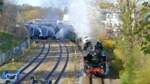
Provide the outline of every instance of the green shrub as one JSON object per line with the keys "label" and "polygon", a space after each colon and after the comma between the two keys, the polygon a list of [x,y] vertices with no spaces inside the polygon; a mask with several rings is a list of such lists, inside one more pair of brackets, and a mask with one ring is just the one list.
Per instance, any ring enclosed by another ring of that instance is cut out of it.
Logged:
{"label": "green shrub", "polygon": [[0,32],[0,50],[1,52],[5,52],[11,49],[16,46],[21,42],[18,40],[12,35],[8,33],[2,32]]}

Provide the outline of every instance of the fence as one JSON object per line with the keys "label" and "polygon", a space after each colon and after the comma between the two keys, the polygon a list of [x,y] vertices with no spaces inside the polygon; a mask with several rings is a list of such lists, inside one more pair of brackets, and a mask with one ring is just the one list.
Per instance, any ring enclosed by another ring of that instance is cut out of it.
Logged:
{"label": "fence", "polygon": [[1,65],[9,61],[14,58],[17,58],[22,55],[25,50],[26,49],[30,46],[31,42],[30,40],[27,40],[21,43],[21,44],[9,51],[5,53],[0,53],[0,65]]}

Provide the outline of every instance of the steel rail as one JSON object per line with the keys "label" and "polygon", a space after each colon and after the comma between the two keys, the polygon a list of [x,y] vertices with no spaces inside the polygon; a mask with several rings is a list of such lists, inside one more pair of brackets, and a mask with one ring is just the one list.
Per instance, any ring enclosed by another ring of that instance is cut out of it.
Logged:
{"label": "steel rail", "polygon": [[[39,63],[26,74],[20,79],[14,82],[13,84],[20,84],[24,79],[25,81],[26,76],[27,77],[39,67],[47,57],[50,51],[50,43],[47,51],[43,58],[39,61]],[[40,53],[40,55],[39,58],[41,55]]]}

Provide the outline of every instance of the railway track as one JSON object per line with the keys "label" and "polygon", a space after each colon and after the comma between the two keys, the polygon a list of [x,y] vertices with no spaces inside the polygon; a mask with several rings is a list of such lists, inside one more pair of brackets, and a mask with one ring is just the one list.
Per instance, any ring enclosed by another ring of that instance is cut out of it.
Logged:
{"label": "railway track", "polygon": [[30,66],[38,59],[43,52],[45,47],[45,44],[43,44],[43,46],[39,54],[26,65],[22,68],[20,69],[19,73],[21,74]]}
{"label": "railway track", "polygon": [[[46,50],[46,46],[45,43],[42,44],[43,46],[39,54],[40,55],[38,55],[34,58],[24,67],[19,71],[19,75],[20,73],[21,75],[18,80],[17,80],[12,84],[20,84],[32,73],[38,68],[47,57],[49,52],[50,52],[50,44],[48,44],[48,48]],[[31,68],[27,73],[22,76],[22,75],[25,71],[29,69],[30,68]],[[38,60],[38,63],[34,65],[32,64],[35,62],[37,62]],[[43,52],[46,51],[46,53]],[[31,66],[33,67],[30,67]]]}
{"label": "railway track", "polygon": [[59,57],[55,65],[51,71],[50,70],[50,74],[49,72],[48,74],[45,78],[45,80],[49,80],[52,75],[59,65],[62,57],[62,53],[63,49],[62,51],[62,45],[60,43],[59,46],[60,48]]}
{"label": "railway track", "polygon": [[[93,81],[94,83],[92,75],[90,75],[89,78],[89,84],[94,84]],[[104,79],[105,78],[101,77],[99,82],[101,83],[99,84],[105,84]]]}
{"label": "railway track", "polygon": [[58,77],[54,83],[54,84],[58,84],[58,83],[60,80],[67,67],[69,60],[69,51],[67,47],[65,47],[67,52],[67,56],[66,61],[63,68],[60,73]]}
{"label": "railway track", "polygon": [[[38,55],[34,57],[31,61],[18,71],[19,74],[17,80],[14,80],[16,81],[11,84],[22,84],[22,83],[24,84],[25,81],[30,81],[28,80],[30,76],[32,76],[33,73],[36,72],[37,68],[41,66],[42,63],[44,63],[44,61],[47,57],[48,59],[48,55],[50,52],[50,47],[51,47],[49,43],[47,48],[46,49],[46,44],[44,43],[42,43],[42,46],[40,51]],[[58,84],[66,69],[69,61],[69,48],[64,44],[60,42],[58,43],[59,45],[59,50],[60,48],[59,55],[58,59],[56,63],[50,72],[43,77],[45,77],[43,82],[39,84],[51,84],[52,78],[54,76],[52,76],[56,71],[57,73],[57,69],[61,66],[62,66],[62,68],[59,73],[55,79],[56,79],[53,84]],[[65,55],[65,60],[64,57],[61,56],[64,55]],[[60,62],[64,62],[63,64]],[[65,52],[62,51],[64,50]],[[36,75],[35,73],[34,75]]]}
{"label": "railway track", "polygon": [[51,78],[54,73],[56,70],[60,65],[60,63],[62,59],[63,49],[62,48],[64,47],[66,49],[66,53],[67,57],[66,58],[65,63],[57,78],[56,79],[53,84],[58,84],[60,80],[63,75],[63,74],[65,71],[67,67],[69,60],[69,51],[67,47],[66,46],[61,46],[63,45],[59,44],[60,46],[60,50],[59,57],[56,63],[50,72],[51,73],[47,73],[49,74],[45,77],[45,81],[44,84],[52,84],[52,78]]}

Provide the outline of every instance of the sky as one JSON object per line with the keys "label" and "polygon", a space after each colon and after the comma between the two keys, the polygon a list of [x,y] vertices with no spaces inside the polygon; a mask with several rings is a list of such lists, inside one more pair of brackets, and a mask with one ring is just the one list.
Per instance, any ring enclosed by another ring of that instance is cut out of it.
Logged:
{"label": "sky", "polygon": [[[73,1],[71,0],[8,0],[14,3],[21,4],[21,5],[24,4],[28,4],[34,6],[39,6],[44,7],[53,6],[59,8],[63,8],[68,5],[69,1]],[[113,2],[118,1],[116,0],[108,0],[106,1]],[[138,0],[141,1],[150,1],[150,0]]]}
{"label": "sky", "polygon": [[[39,6],[44,7],[53,6],[59,8],[63,8],[69,4],[67,3],[71,3],[68,1],[73,1],[71,0],[8,0],[11,1],[13,3],[20,4],[20,5],[24,4],[28,4],[34,6]],[[110,2],[114,2],[117,0],[106,0]]]}
{"label": "sky", "polygon": [[21,5],[24,4],[28,4],[34,6],[48,7],[51,6],[59,8],[63,8],[68,5],[69,1],[68,3],[69,0],[9,0],[10,2]]}

